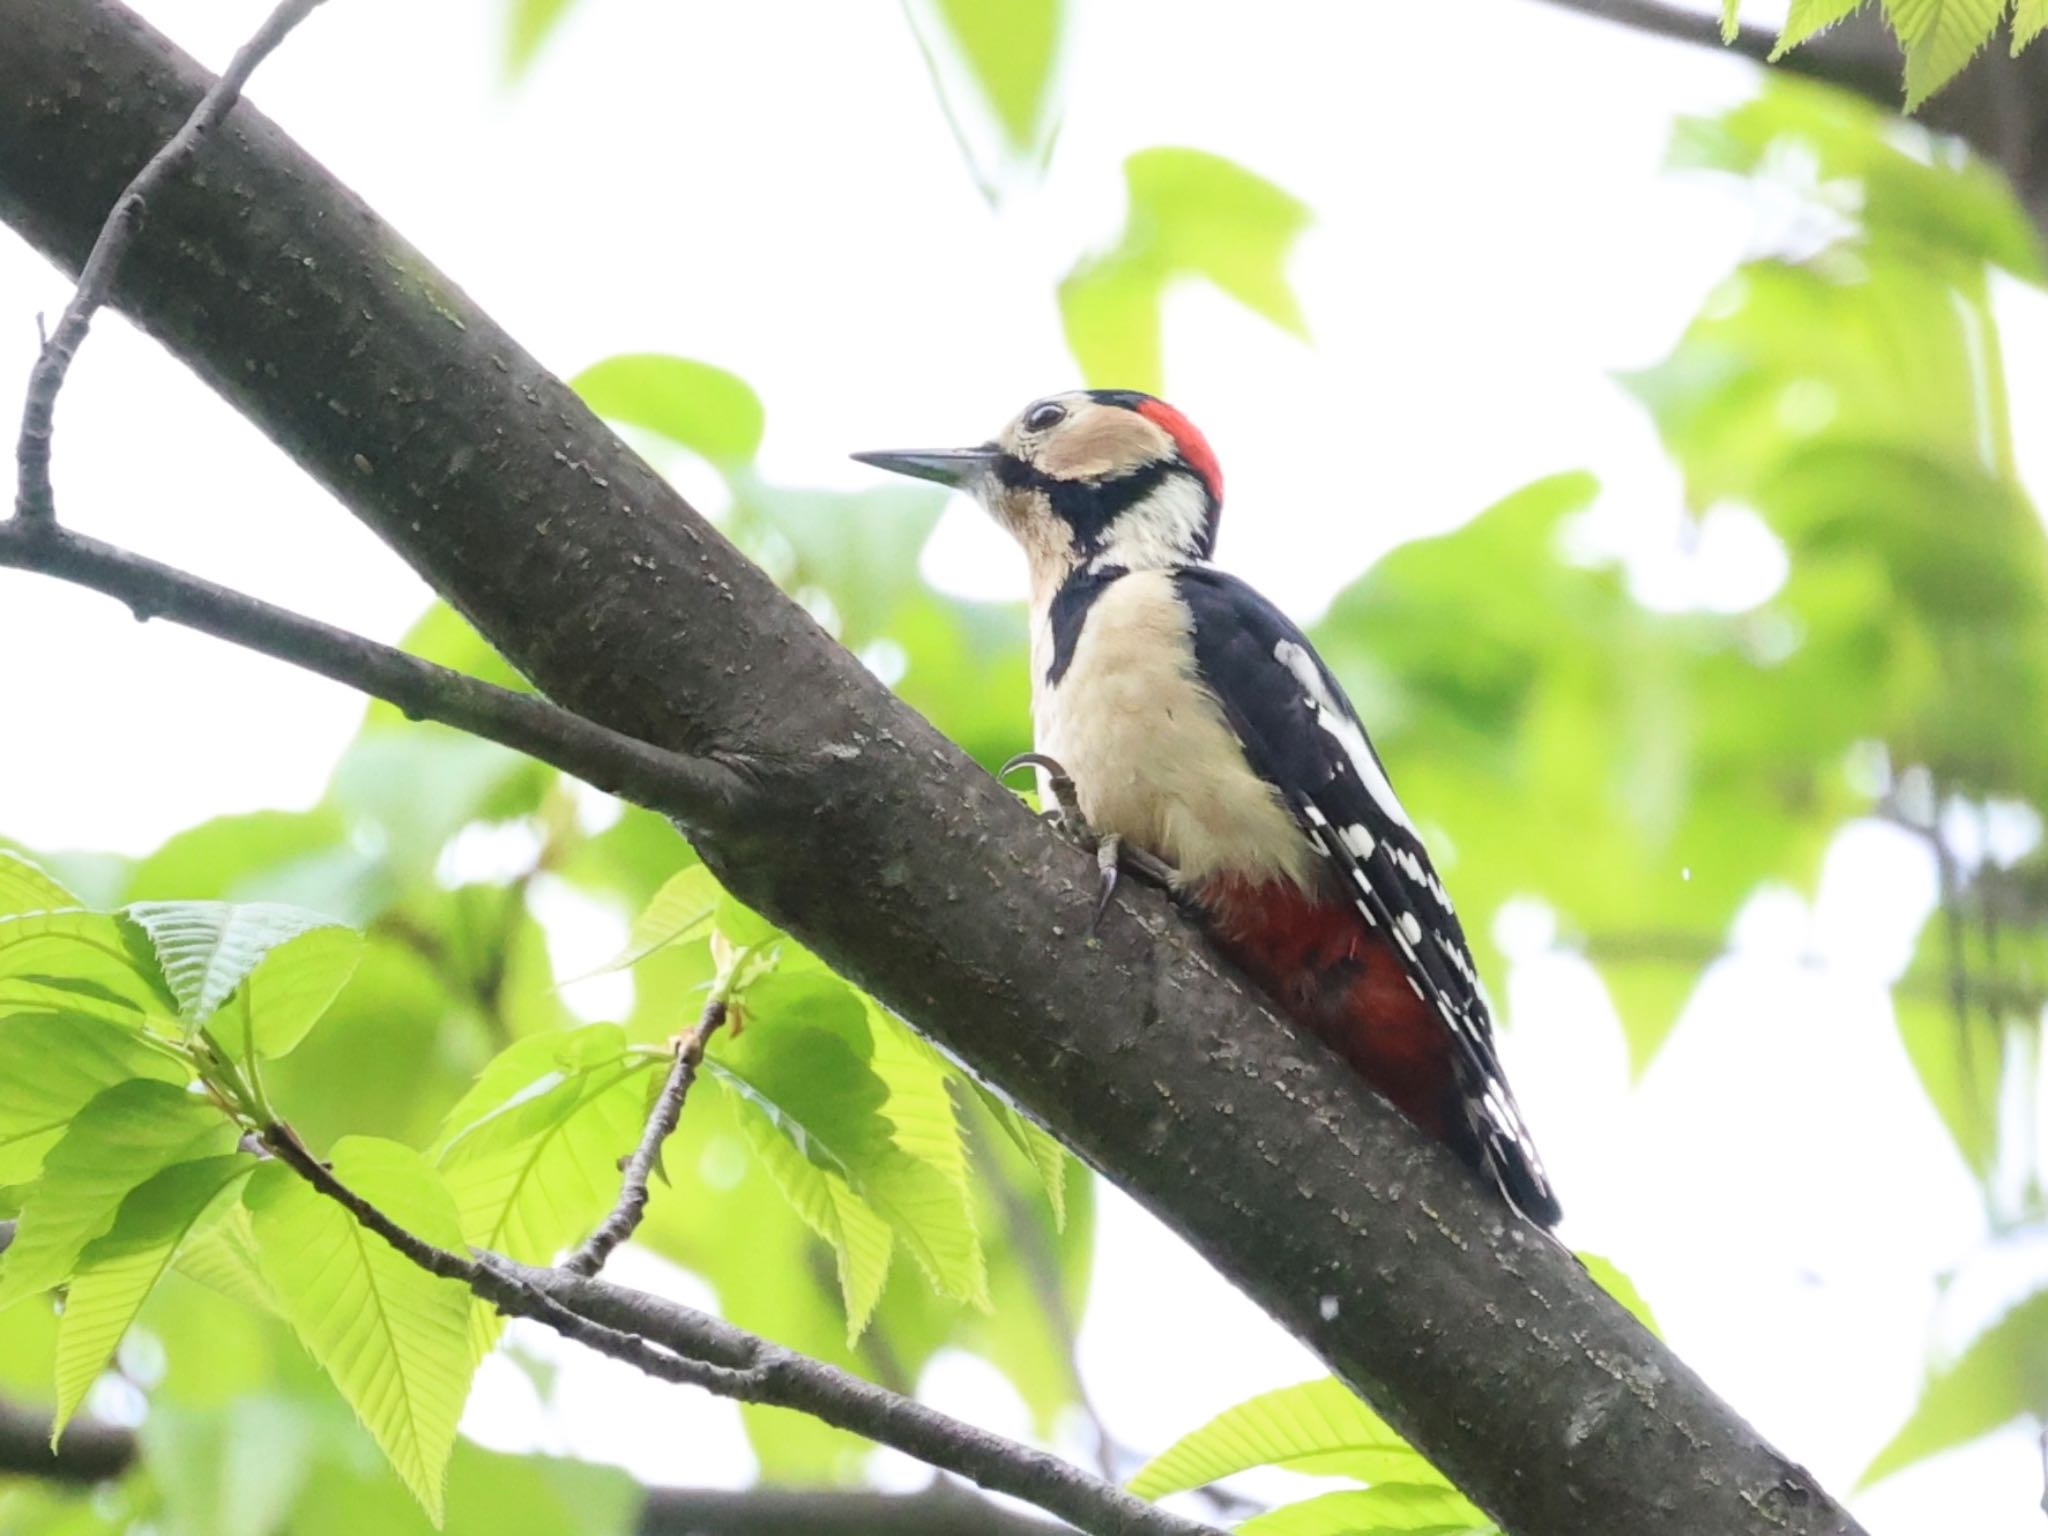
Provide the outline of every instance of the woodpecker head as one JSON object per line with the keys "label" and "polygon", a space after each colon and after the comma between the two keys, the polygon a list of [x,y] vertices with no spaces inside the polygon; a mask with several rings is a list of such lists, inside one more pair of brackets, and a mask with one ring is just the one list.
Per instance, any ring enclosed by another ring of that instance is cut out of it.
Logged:
{"label": "woodpecker head", "polygon": [[1029,405],[991,442],[965,449],[854,454],[862,463],[964,489],[975,495],[1025,548],[1037,583],[1055,584],[1080,567],[1144,569],[1206,561],[1212,553],[1221,509],[1221,472],[1209,444],[1180,411],[1148,394],[1122,390],[1087,390],[1048,396]]}

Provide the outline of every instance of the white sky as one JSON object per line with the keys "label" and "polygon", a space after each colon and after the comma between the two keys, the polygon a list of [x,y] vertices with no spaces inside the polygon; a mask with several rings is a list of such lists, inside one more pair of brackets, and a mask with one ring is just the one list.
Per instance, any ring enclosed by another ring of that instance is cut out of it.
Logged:
{"label": "white sky", "polygon": [[[669,350],[733,367],[768,403],[764,470],[785,483],[867,484],[849,449],[979,439],[1026,399],[1074,383],[1052,296],[1058,275],[1119,225],[1124,154],[1157,143],[1223,152],[1305,197],[1318,217],[1294,267],[1315,340],[1304,346],[1203,290],[1175,296],[1167,317],[1169,391],[1219,446],[1232,484],[1223,558],[1305,618],[1377,554],[1552,470],[1586,465],[1653,538],[1675,512],[1675,477],[1611,372],[1655,359],[1745,247],[1751,217],[1724,186],[1659,174],[1671,115],[1740,100],[1753,77],[1740,62],[1587,24],[1529,0],[1470,0],[1451,29],[1440,6],[1283,0],[1258,10],[1222,0],[1098,0],[1082,7],[1061,144],[1048,183],[991,215],[957,155],[898,7],[883,0],[760,0],[744,6],[589,0],[523,87],[496,85],[495,0],[334,0],[258,75],[254,97],[558,372],[620,350]],[[1612,1015],[1590,973],[1532,943],[1509,981],[1511,1069],[1570,1209],[1569,1239],[1613,1256],[1645,1290],[1680,1355],[1838,1493],[1909,1411],[1930,1338],[1952,1347],[2043,1265],[1985,1253],[1979,1204],[1895,1045],[1882,983],[1931,893],[1923,865],[1896,837],[1872,828],[1842,839],[1816,903],[1761,897],[1648,1079],[1631,1091]],[[0,571],[0,704],[14,721],[62,722],[61,748],[0,754],[0,829],[33,845],[145,850],[170,831],[222,812],[311,802],[360,712],[344,691],[54,585]],[[59,410],[56,479],[66,521],[371,634],[395,639],[429,595],[396,560],[230,410],[115,318],[97,327]],[[1093,1391],[1122,1439],[1153,1449],[1249,1392],[1316,1374],[1312,1361],[1154,1223],[1110,1195],[1083,1355]],[[539,1424],[512,1369],[493,1366],[470,1423],[494,1442],[569,1446],[671,1481],[743,1481],[748,1460],[729,1410],[578,1363],[563,1374],[568,1423]],[[2016,1429],[1897,1477],[1854,1503],[1874,1531],[2037,1532],[2042,1464],[2029,1434]],[[33,312],[60,309],[67,287],[11,235],[0,235],[0,419],[12,419],[34,348]],[[955,589],[1008,595],[1021,579],[1012,550],[962,506],[944,521],[927,569]],[[266,0],[137,0],[154,22],[217,69],[267,8]],[[986,1367],[947,1360],[926,1384],[946,1407],[1020,1433],[1022,1412]],[[2040,407],[2048,309],[2031,293],[2005,303],[2018,420]],[[1960,1299],[1934,1315],[1935,1277],[1961,1264]]]}

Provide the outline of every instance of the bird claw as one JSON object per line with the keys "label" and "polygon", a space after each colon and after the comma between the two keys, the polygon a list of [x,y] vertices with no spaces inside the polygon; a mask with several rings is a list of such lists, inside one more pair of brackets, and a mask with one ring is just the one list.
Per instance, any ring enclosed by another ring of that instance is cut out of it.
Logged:
{"label": "bird claw", "polygon": [[1173,866],[1144,849],[1126,843],[1119,834],[1098,835],[1081,810],[1073,781],[1059,761],[1038,752],[1023,752],[1006,761],[997,774],[1003,779],[1021,767],[1034,767],[1047,774],[1047,787],[1056,802],[1055,808],[1044,811],[1041,817],[1080,847],[1095,854],[1099,873],[1099,891],[1088,931],[1092,936],[1100,927],[1124,871],[1145,883],[1161,890],[1185,910],[1192,910],[1187,894],[1178,886]]}

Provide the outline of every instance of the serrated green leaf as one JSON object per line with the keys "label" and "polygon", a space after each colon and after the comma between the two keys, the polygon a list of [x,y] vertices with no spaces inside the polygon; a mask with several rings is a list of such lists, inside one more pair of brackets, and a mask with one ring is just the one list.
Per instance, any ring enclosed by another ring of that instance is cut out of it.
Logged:
{"label": "serrated green leaf", "polygon": [[0,916],[12,916],[27,913],[79,908],[84,904],[62,885],[31,861],[6,849],[0,849]]}
{"label": "serrated green leaf", "polygon": [[[333,920],[307,910],[278,904],[197,901],[134,903],[122,913],[148,936],[163,974],[185,1020],[195,1026],[208,1020],[272,950],[314,930],[337,927]],[[278,1003],[303,1006],[303,990],[309,979],[316,983],[333,968],[315,957],[300,965],[288,965],[276,990]],[[346,969],[319,1003],[323,1009],[346,976]]]}
{"label": "serrated green leaf", "polygon": [[1911,1415],[1858,1478],[1857,1488],[1867,1487],[1917,1461],[1984,1435],[2019,1416],[2048,1414],[2048,1290],[2025,1299],[1976,1338],[1953,1363],[1931,1372]]}
{"label": "serrated green leaf", "polygon": [[610,420],[649,431],[722,467],[738,467],[756,456],[764,432],[765,414],[757,393],[742,379],[725,369],[683,357],[658,354],[623,354],[604,359],[580,371],[569,383],[593,412]]}
{"label": "serrated green leaf", "polygon": [[[265,1280],[302,1342],[327,1373],[434,1522],[441,1521],[445,1469],[473,1370],[468,1337],[469,1292],[457,1282],[440,1279],[419,1268],[280,1163],[258,1168],[244,1192]],[[372,1138],[352,1136],[334,1146],[331,1165],[342,1182],[410,1233],[436,1246],[459,1252],[464,1238],[455,1202],[432,1166],[409,1148]]]}
{"label": "serrated green leaf", "polygon": [[1860,9],[1868,0],[1792,0],[1783,28],[1770,56],[1773,63],[1791,49]]}
{"label": "serrated green leaf", "polygon": [[1396,1536],[1490,1536],[1496,1529],[1480,1510],[1454,1489],[1440,1485],[1385,1484],[1364,1490],[1340,1491],[1311,1498],[1258,1515],[1236,1527],[1239,1536]]}
{"label": "serrated green leaf", "polygon": [[760,1107],[798,1150],[823,1169],[842,1174],[854,1192],[885,1220],[942,1294],[986,1306],[986,1265],[967,1190],[965,1152],[941,1065],[898,1023],[871,1007],[855,990],[826,972],[800,971],[759,980],[747,992],[748,1026],[739,1038],[721,1035],[707,1064]]}
{"label": "serrated green leaf", "polygon": [[977,1079],[962,1075],[1006,1137],[1023,1153],[1037,1175],[1053,1210],[1056,1230],[1064,1230],[1066,1222],[1066,1190],[1072,1156],[1058,1140],[995,1090]]}
{"label": "serrated green leaf", "polygon": [[146,1042],[134,1032],[90,1017],[30,1014],[0,1019],[0,1186],[25,1184],[41,1170],[46,1152],[61,1138],[66,1127],[97,1094],[131,1078],[181,1085],[189,1077],[183,1066]]}
{"label": "serrated green leaf", "polygon": [[133,1189],[122,1202],[111,1229],[84,1247],[71,1280],[58,1329],[55,1384],[57,1400],[52,1438],[53,1446],[94,1381],[105,1369],[121,1339],[196,1222],[228,1184],[252,1171],[253,1161],[237,1154],[175,1164]]}
{"label": "serrated green leaf", "polygon": [[2012,36],[2011,53],[2016,58],[2048,25],[2048,0],[2016,0],[2012,21]]}
{"label": "serrated green leaf", "polygon": [[506,78],[516,80],[527,71],[549,37],[567,16],[577,0],[507,0],[504,66]]}
{"label": "serrated green leaf", "polygon": [[15,978],[36,980],[118,1001],[143,1016],[164,1017],[176,1014],[176,1001],[161,978],[151,947],[139,928],[113,915],[74,911],[0,917],[0,984]]}
{"label": "serrated green leaf", "polygon": [[[459,1107],[465,1117],[438,1149],[439,1166],[455,1201],[466,1241],[523,1262],[543,1263],[589,1231],[617,1199],[620,1161],[632,1152],[645,1126],[648,1085],[664,1063],[652,1053],[628,1051],[623,1031],[612,1025],[597,1025],[521,1042],[488,1066],[477,1087],[496,1097],[491,1104],[476,1090]],[[471,1309],[471,1352],[479,1360],[489,1352],[504,1324],[495,1310],[479,1302]]]}
{"label": "serrated green leaf", "polygon": [[1910,113],[1954,78],[1993,36],[2011,0],[1884,0],[1886,12],[1906,52],[1906,109]]}
{"label": "serrated green leaf", "polygon": [[672,875],[661,886],[633,922],[627,940],[618,955],[589,974],[600,975],[625,969],[672,945],[679,944],[707,930],[726,896],[709,869],[695,862]]}
{"label": "serrated green leaf", "polygon": [[0,1309],[64,1282],[85,1246],[109,1230],[127,1194],[173,1164],[225,1153],[236,1144],[237,1132],[214,1105],[179,1086],[149,1079],[133,1079],[105,1089],[80,1109],[45,1159],[41,1175],[29,1191],[14,1241],[0,1260]]}
{"label": "serrated green leaf", "polygon": [[832,1247],[845,1310],[849,1348],[866,1330],[887,1279],[894,1241],[891,1226],[851,1189],[842,1171],[826,1168],[798,1149],[776,1119],[728,1078],[713,1076],[732,1096],[735,1118],[750,1148],[800,1219]]}
{"label": "serrated green leaf", "polygon": [[174,1264],[178,1271],[232,1301],[261,1312],[278,1314],[279,1308],[261,1273],[252,1226],[238,1189],[230,1189],[202,1215],[178,1251]]}
{"label": "serrated green leaf", "polygon": [[1059,295],[1066,338],[1089,383],[1159,391],[1163,377],[1160,305],[1168,285],[1181,277],[1200,276],[1286,331],[1306,337],[1306,322],[1285,271],[1288,255],[1310,218],[1306,205],[1273,183],[1225,159],[1192,149],[1154,148],[1132,155],[1125,164],[1130,209],[1122,239],[1106,253],[1083,260],[1061,282]]}
{"label": "serrated green leaf", "polygon": [[300,933],[271,947],[229,996],[213,1029],[229,1050],[245,1055],[281,1057],[295,1048],[323,1015],[354,972],[365,947],[361,934],[340,926],[324,926]]}
{"label": "serrated green leaf", "polygon": [[1327,1377],[1264,1393],[1230,1408],[1154,1457],[1130,1480],[1131,1491],[1148,1499],[1205,1485],[1256,1466],[1273,1465],[1308,1474],[1348,1476],[1360,1481],[1447,1485],[1428,1463],[1340,1381]]}

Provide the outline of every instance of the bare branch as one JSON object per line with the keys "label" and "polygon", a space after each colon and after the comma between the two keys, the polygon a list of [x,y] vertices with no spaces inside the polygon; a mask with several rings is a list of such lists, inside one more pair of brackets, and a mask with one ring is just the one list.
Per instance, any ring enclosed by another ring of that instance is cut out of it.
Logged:
{"label": "bare branch", "polygon": [[103,593],[126,603],[139,619],[162,618],[296,665],[394,705],[412,718],[437,721],[518,750],[611,792],[685,809],[706,825],[726,821],[750,791],[746,777],[725,762],[676,754],[588,720],[539,697],[505,689],[50,523],[17,518],[0,523],[0,564],[43,574]]}
{"label": "bare branch", "polygon": [[560,1265],[567,1271],[588,1277],[597,1275],[612,1252],[630,1237],[640,1223],[648,1200],[648,1181],[658,1161],[662,1145],[674,1131],[711,1035],[726,1022],[729,1004],[725,996],[713,994],[695,1027],[676,1041],[671,1069],[650,1113],[642,1139],[624,1169],[620,1194],[613,1210],[585,1242]]}
{"label": "bare branch", "polygon": [[186,164],[208,134],[234,106],[254,69],[324,0],[284,0],[237,54],[177,133],[144,166],[121,195],[101,229],[54,333],[45,340],[31,373],[17,445],[17,515],[27,522],[51,523],[56,518],[50,470],[55,405],[71,363],[88,330],[93,314],[107,301],[120,266],[145,217],[148,199]]}

